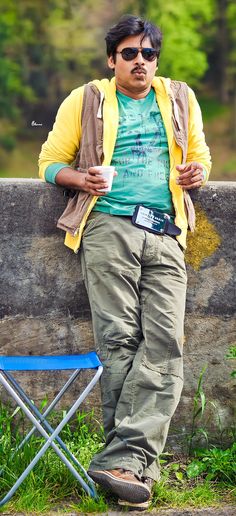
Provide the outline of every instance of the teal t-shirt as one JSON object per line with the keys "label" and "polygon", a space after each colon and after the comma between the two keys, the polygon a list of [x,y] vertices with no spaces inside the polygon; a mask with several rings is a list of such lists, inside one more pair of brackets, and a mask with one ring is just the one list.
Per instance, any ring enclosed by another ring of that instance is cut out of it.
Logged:
{"label": "teal t-shirt", "polygon": [[142,204],[148,207],[153,207],[173,216],[174,212],[169,185],[169,173],[170,167],[168,143],[166,132],[153,88],[145,98],[138,100],[133,99],[117,91],[119,111],[119,124],[117,137],[111,165],[115,165],[118,175],[114,177],[112,190],[103,197],[99,197],[93,210],[106,212],[110,214],[123,215],[132,215],[137,204]]}

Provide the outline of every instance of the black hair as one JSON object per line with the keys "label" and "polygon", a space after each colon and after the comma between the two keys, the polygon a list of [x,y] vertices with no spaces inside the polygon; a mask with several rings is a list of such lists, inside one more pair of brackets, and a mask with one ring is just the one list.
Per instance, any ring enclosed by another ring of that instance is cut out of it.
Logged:
{"label": "black hair", "polygon": [[159,58],[161,46],[162,38],[162,34],[160,29],[152,23],[139,17],[132,15],[123,15],[116,25],[112,26],[105,37],[107,52],[108,57],[112,56],[115,63],[116,54],[116,50],[120,42],[125,38],[132,35],[136,35],[143,34],[142,40],[149,37],[153,48],[157,50],[157,58]]}

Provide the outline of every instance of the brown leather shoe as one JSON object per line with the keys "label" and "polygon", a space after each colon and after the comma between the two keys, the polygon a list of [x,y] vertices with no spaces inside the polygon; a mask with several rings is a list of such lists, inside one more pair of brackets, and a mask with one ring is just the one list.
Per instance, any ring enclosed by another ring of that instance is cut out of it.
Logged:
{"label": "brown leather shoe", "polygon": [[137,479],[133,472],[119,468],[120,469],[108,470],[89,470],[88,473],[92,479],[103,487],[110,490],[122,499],[132,503],[142,503],[147,501],[150,497],[150,490],[149,486]]}
{"label": "brown leather shoe", "polygon": [[[151,504],[151,496],[146,502],[138,503],[130,502],[126,500],[120,499],[118,499],[118,505],[122,507],[125,507],[131,511],[143,511],[148,510]],[[141,479],[143,483],[147,485],[149,487],[150,491],[151,492],[154,482],[154,480],[149,477],[142,477]]]}

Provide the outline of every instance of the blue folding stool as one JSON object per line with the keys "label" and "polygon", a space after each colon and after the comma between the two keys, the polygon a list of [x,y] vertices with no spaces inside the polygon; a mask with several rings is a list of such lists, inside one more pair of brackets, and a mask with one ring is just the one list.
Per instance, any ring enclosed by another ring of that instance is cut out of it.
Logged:
{"label": "blue folding stool", "polygon": [[[90,353],[82,355],[48,356],[0,356],[0,382],[24,412],[34,426],[14,452],[15,454],[28,441],[31,436],[37,429],[45,439],[45,443],[12,487],[0,502],[0,506],[8,502],[17,489],[49,447],[51,446],[62,461],[67,467],[88,494],[93,497],[97,496],[93,480],[89,476],[86,471],[76,458],[68,449],[59,436],[62,429],[71,418],[90,392],[102,374],[103,367],[95,351]],[[9,371],[42,371],[44,370],[71,370],[72,373],[68,380],[42,415]],[[54,430],[46,419],[46,418],[78,376],[82,369],[94,369],[95,371],[93,378],[88,384],[56,428]],[[82,473],[86,480],[83,479],[78,470]],[[54,441],[56,441],[61,447],[59,448]],[[65,454],[70,458],[70,462],[65,455]],[[1,469],[0,474],[4,474]]]}

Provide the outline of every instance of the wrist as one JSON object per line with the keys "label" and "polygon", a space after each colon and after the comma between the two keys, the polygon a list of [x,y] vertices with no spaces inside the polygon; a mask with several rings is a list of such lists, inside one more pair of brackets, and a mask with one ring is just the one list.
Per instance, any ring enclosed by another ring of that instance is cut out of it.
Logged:
{"label": "wrist", "polygon": [[85,173],[79,171],[70,167],[63,167],[58,173],[56,177],[56,184],[67,187],[68,188],[78,190],[83,190],[85,185]]}

